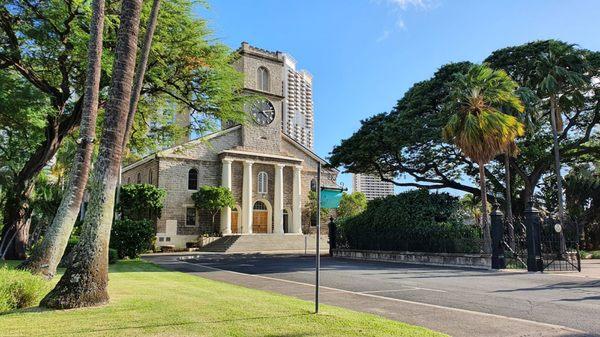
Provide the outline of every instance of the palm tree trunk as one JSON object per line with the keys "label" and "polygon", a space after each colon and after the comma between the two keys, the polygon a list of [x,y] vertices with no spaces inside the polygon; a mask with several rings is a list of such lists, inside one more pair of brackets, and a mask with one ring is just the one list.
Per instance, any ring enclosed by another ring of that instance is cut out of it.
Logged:
{"label": "palm tree trunk", "polygon": [[484,167],[484,163],[478,163],[479,168],[480,180],[480,185],[482,205],[482,219],[483,241],[483,251],[487,254],[491,254],[492,250],[491,233],[489,225],[488,217],[487,196],[486,185],[486,181]]}
{"label": "palm tree trunk", "polygon": [[506,197],[505,195],[506,203],[506,213],[505,222],[508,227],[509,243],[511,248],[514,250],[516,246],[515,241],[515,236],[513,219],[512,204],[511,186],[510,163],[510,156],[508,152],[505,155],[505,164],[504,162],[505,170],[505,181]]}
{"label": "palm tree trunk", "polygon": [[64,252],[75,223],[78,216],[89,174],[93,152],[98,105],[102,50],[105,0],[94,0],[92,4],[92,13],[90,32],[90,40],[88,46],[88,62],[81,124],[76,155],[70,174],[68,186],[52,223],[47,230],[44,237],[34,250],[30,258],[20,265],[19,269],[26,269],[35,274],[40,274],[49,279],[53,277]]}
{"label": "palm tree trunk", "polygon": [[113,217],[114,198],[118,172],[122,157],[122,144],[131,94],[135,65],[140,16],[142,0],[123,0],[122,5],[116,50],[117,57],[114,64],[112,78],[98,159],[95,164],[89,188],[91,196],[83,224],[79,243],[74,249],[74,261],[68,267],[56,286],[39,304],[45,307],[63,309],[99,305],[107,302],[109,297],[107,292],[108,274],[108,247]]}
{"label": "palm tree trunk", "polygon": [[[145,34],[144,43],[142,47],[141,54],[136,70],[135,81],[130,102],[126,125],[126,129],[122,145],[125,152],[131,135],[135,115],[141,92],[150,51],[154,33],[156,28],[160,6],[160,0],[154,0],[153,3]],[[116,195],[116,204],[118,204],[120,199],[120,190],[118,187],[121,185],[122,173],[120,168],[118,176],[118,181]]]}
{"label": "palm tree trunk", "polygon": [[153,37],[157,24],[159,8],[160,8],[160,0],[154,0],[153,3],[146,31],[144,42],[142,47],[140,59],[136,69],[135,82],[132,93],[128,112],[125,136],[123,140],[123,148],[125,149],[131,135],[132,126],[138,103],[140,97],[146,69],[151,48]]}
{"label": "palm tree trunk", "polygon": [[[564,222],[565,218],[564,205],[563,192],[561,170],[561,162],[559,146],[558,133],[558,127],[557,120],[560,116],[556,116],[556,99],[555,95],[550,95],[550,104],[551,112],[550,110],[552,128],[553,136],[554,150],[555,164],[555,172],[557,179],[557,187],[558,205],[559,221],[560,225],[564,230]],[[560,240],[561,251],[564,252],[566,251],[566,243],[564,237],[564,232],[562,229],[559,234]]]}

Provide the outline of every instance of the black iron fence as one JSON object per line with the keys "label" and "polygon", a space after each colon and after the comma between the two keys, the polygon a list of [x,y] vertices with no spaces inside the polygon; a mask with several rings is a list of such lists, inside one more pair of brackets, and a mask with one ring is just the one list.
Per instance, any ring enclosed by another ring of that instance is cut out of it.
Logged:
{"label": "black iron fence", "polygon": [[495,210],[492,214],[493,251],[492,258],[492,267],[496,269],[526,269],[530,271],[581,271],[580,252],[580,231],[575,222],[567,221],[560,221],[554,218],[541,218],[539,212],[530,204],[526,210],[523,218],[509,219],[504,219],[501,212]]}

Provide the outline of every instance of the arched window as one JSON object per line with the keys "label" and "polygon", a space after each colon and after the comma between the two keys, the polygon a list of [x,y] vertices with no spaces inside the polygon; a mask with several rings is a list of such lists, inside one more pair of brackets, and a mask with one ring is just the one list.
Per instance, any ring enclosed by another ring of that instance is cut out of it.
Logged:
{"label": "arched window", "polygon": [[256,201],[254,204],[253,209],[256,210],[268,210],[265,204],[261,201]]}
{"label": "arched window", "polygon": [[263,171],[258,173],[258,193],[261,194],[265,194],[267,193],[268,181],[268,176],[266,172]]}
{"label": "arched window", "polygon": [[148,183],[151,184],[153,183],[153,173],[151,169],[150,168],[149,173]]}
{"label": "arched window", "polygon": [[127,184],[130,184],[131,180],[131,179],[129,176],[127,179]]}
{"label": "arched window", "polygon": [[141,173],[138,172],[137,177],[137,184],[140,184],[141,182]]}
{"label": "arched window", "polygon": [[257,71],[257,79],[258,89],[264,91],[269,91],[269,84],[270,86],[269,79],[269,74],[268,70],[264,67],[259,67]]}
{"label": "arched window", "polygon": [[189,170],[188,175],[188,190],[197,190],[198,188],[198,173],[197,169],[193,168]]}
{"label": "arched window", "polygon": [[310,182],[310,190],[314,192],[316,192],[317,188],[317,183],[316,179],[312,179]]}

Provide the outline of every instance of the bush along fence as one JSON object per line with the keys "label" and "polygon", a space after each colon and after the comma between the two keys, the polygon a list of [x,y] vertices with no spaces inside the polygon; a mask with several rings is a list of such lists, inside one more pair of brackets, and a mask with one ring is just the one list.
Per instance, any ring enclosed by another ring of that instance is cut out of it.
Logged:
{"label": "bush along fence", "polygon": [[541,218],[540,213],[533,207],[533,203],[529,202],[522,218],[514,219],[504,219],[503,215],[497,208],[491,213],[492,247],[492,269],[526,269],[533,272],[554,271],[581,271],[580,252],[580,243],[581,231],[577,223],[566,219],[562,221],[552,218]]}
{"label": "bush along fence", "polygon": [[425,190],[416,190],[401,193],[397,195],[371,201],[364,212],[356,216],[337,220],[336,225],[330,224],[330,247],[334,247],[332,255],[351,258],[446,265],[472,266],[480,268],[490,268],[490,256],[482,253],[482,233],[480,227],[475,224],[466,224],[461,214],[458,199],[445,193],[432,194]]}

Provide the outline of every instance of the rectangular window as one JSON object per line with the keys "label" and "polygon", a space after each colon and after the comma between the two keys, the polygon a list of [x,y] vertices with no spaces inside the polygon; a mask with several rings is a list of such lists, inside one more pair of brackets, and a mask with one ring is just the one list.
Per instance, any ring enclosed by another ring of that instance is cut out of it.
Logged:
{"label": "rectangular window", "polygon": [[196,222],[196,208],[192,207],[188,207],[187,209],[186,207],[186,226],[192,227],[197,225]]}

